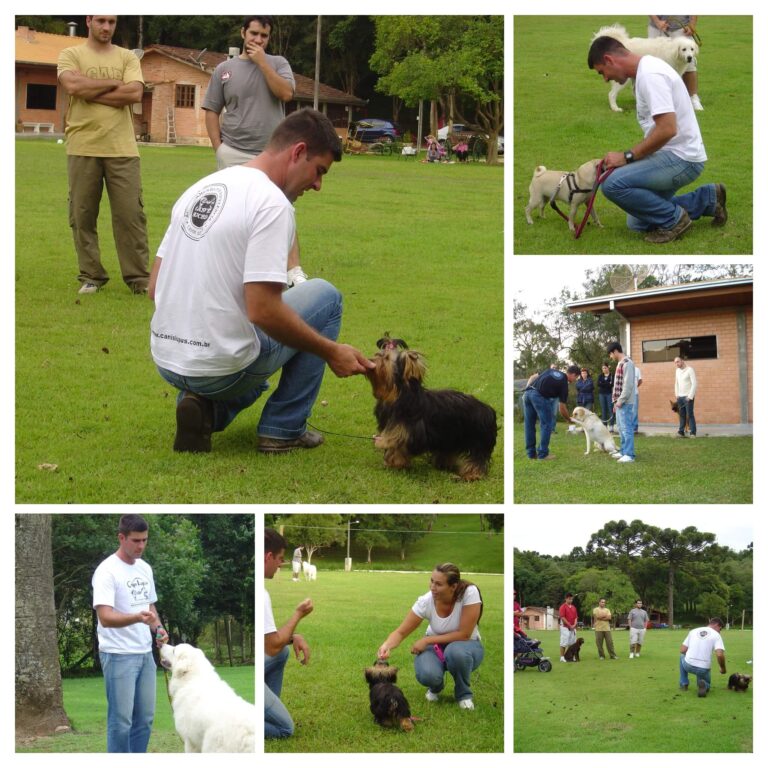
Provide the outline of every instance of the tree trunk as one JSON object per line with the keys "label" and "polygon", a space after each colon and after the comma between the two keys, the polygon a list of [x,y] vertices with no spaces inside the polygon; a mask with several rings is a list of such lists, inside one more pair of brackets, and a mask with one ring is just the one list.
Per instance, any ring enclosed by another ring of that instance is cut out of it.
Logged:
{"label": "tree trunk", "polygon": [[674,587],[675,575],[674,566],[670,564],[668,574],[668,624],[671,629],[674,625]]}
{"label": "tree trunk", "polygon": [[15,565],[16,589],[16,642],[15,649],[16,737],[48,736],[71,728],[63,704],[60,666],[56,632],[51,541],[52,520],[50,515],[38,514],[16,514]]}

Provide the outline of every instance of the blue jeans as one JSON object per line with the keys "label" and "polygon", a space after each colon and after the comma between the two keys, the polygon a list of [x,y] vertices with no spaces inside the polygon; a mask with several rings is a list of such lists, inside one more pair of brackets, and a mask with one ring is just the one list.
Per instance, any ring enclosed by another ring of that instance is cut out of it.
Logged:
{"label": "blue jeans", "polygon": [[156,667],[151,651],[143,654],[120,654],[99,652],[104,679],[108,706],[107,723],[107,753],[146,753],[154,717],[156,694]]}
{"label": "blue jeans", "polygon": [[633,431],[634,433],[638,432],[639,422],[638,424],[639,412],[639,392],[636,392],[634,404],[634,408]]}
{"label": "blue jeans", "polygon": [[685,433],[686,414],[688,417],[689,430],[691,435],[696,435],[696,423],[694,413],[694,400],[686,397],[677,397],[677,403],[679,411],[679,427],[678,431],[681,435]]}
{"label": "blue jeans", "polygon": [[[524,413],[524,426],[526,453],[529,458],[533,459],[537,458],[542,459],[548,455],[550,438],[554,428],[554,419],[552,402],[558,403],[558,398],[545,398],[536,390],[531,388],[524,391],[522,398]],[[536,427],[537,419],[540,423],[540,442],[537,450],[536,443]]]}
{"label": "blue jeans", "polygon": [[[258,428],[258,435],[283,439],[294,439],[301,436],[307,429],[306,422],[319,392],[325,368],[325,362],[314,354],[299,351],[282,344],[267,335],[259,328],[255,328],[261,347],[258,358],[245,369],[229,375],[209,377],[189,377],[158,367],[159,374],[169,383],[180,390],[179,400],[186,389],[213,401],[213,431],[217,432],[225,429],[241,411],[252,405],[268,387],[267,379],[281,369],[280,383],[264,407]],[[342,312],[342,297],[335,287],[322,279],[313,279],[285,291],[282,298],[304,321],[320,334],[335,341],[340,331]]]}
{"label": "blue jeans", "polygon": [[264,688],[265,702],[265,738],[282,738],[291,736],[294,731],[294,725],[291,716],[279,698],[282,688],[284,668],[289,657],[289,647],[285,646],[276,656],[265,656]]}
{"label": "blue jeans", "polygon": [[612,397],[610,393],[605,394],[601,393],[599,395],[599,399],[601,414],[601,419],[606,426],[613,426],[615,423],[615,415],[613,411]]}
{"label": "blue jeans", "polygon": [[470,686],[470,674],[480,666],[484,656],[484,648],[479,640],[468,641],[457,641],[447,644],[444,650],[445,662],[441,662],[431,647],[416,656],[414,661],[416,678],[419,683],[427,687],[435,694],[439,693],[444,687],[444,675],[447,670],[454,679],[454,696],[457,702],[472,697],[472,692]]}
{"label": "blue jeans", "polygon": [[635,459],[634,440],[634,423],[636,410],[634,402],[624,404],[621,408],[616,407],[616,418],[620,439],[620,453]]}
{"label": "blue jeans", "polygon": [[693,163],[682,159],[668,151],[660,150],[643,159],[615,169],[602,185],[604,195],[627,213],[627,225],[630,229],[643,232],[658,229],[672,229],[682,216],[683,208],[693,221],[705,215],[714,216],[716,204],[716,184],[708,184],[682,195],[675,195],[676,191],[698,178],[704,169],[704,163]]}
{"label": "blue jeans", "polygon": [[680,685],[689,685],[689,673],[695,675],[697,679],[697,686],[700,679],[705,680],[707,691],[711,686],[711,670],[693,666],[685,661],[685,655],[680,653]]}

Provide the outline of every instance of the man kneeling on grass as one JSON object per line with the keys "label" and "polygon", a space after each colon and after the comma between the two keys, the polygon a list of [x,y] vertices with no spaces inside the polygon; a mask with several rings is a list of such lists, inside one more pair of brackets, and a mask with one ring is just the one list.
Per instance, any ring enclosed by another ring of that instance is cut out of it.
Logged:
{"label": "man kneeling on grass", "polygon": [[[265,738],[281,738],[291,736],[295,730],[291,716],[280,698],[282,687],[284,669],[289,656],[288,646],[293,645],[295,655],[302,665],[308,664],[310,657],[310,649],[303,637],[294,631],[300,620],[313,611],[311,599],[306,599],[297,606],[292,616],[281,628],[277,628],[274,619],[270,595],[265,588],[265,612],[264,641],[265,657],[264,686],[265,708]],[[283,537],[273,529],[265,528],[264,579],[272,579],[285,561],[284,555],[287,543]]]}
{"label": "man kneeling on grass", "polygon": [[696,674],[698,693],[698,697],[705,697],[711,686],[711,658],[713,651],[717,659],[721,674],[726,674],[726,667],[724,643],[720,634],[723,624],[719,618],[715,617],[709,620],[708,626],[691,630],[681,646],[680,653],[680,690],[688,690],[689,682],[689,673]]}
{"label": "man kneeling on grass", "polygon": [[293,113],[276,127],[264,152],[243,165],[231,167],[205,177],[185,192],[174,205],[170,224],[153,264],[148,293],[157,305],[151,323],[151,353],[161,376],[179,391],[176,410],[175,452],[210,452],[212,432],[223,431],[241,411],[253,404],[268,387],[267,379],[281,370],[279,385],[263,409],[258,429],[260,452],[273,453],[319,446],[323,435],[307,429],[307,419],[317,397],[327,363],[338,378],[364,373],[375,366],[356,348],[336,342],[342,319],[342,298],[336,288],[324,280],[312,279],[286,290],[288,254],[295,235],[294,203],[306,190],[318,191],[333,162],[341,159],[341,143],[331,122],[316,110],[302,109]]}

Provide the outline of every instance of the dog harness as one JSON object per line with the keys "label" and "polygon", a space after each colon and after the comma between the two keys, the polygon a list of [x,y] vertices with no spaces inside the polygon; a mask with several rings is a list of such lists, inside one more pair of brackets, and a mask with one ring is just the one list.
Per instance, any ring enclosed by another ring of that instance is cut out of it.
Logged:
{"label": "dog harness", "polygon": [[555,203],[556,197],[563,183],[566,182],[568,189],[568,201],[570,204],[575,193],[591,193],[593,188],[585,189],[579,188],[576,182],[575,172],[565,172],[561,178],[553,194],[550,199],[550,205],[556,210],[558,210]]}
{"label": "dog harness", "polygon": [[605,169],[603,161],[600,161],[597,167],[596,177],[593,187],[587,190],[578,188],[575,179],[575,172],[570,172],[563,174],[550,200],[550,205],[564,220],[568,221],[568,217],[558,208],[555,199],[558,192],[564,181],[568,182],[569,194],[568,201],[571,202],[574,194],[579,193],[588,193],[590,196],[587,201],[586,211],[583,220],[574,233],[574,239],[579,238],[586,224],[594,203],[595,198],[600,184],[611,174],[614,169]]}

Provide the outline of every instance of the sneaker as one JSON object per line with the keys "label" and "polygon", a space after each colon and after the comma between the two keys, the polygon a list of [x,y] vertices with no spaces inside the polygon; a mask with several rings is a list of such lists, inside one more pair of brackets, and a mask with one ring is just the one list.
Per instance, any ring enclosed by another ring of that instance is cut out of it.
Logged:
{"label": "sneaker", "polygon": [[177,406],[176,411],[177,429],[173,449],[177,452],[207,453],[211,451],[211,438],[213,418],[213,406],[211,401],[191,392],[185,391]]}
{"label": "sneaker", "polygon": [[560,658],[560,662],[567,663],[565,658],[562,655]]}
{"label": "sneaker", "polygon": [[708,690],[705,680],[699,678],[698,683],[698,694],[697,692],[698,697],[702,698],[707,696]]}
{"label": "sneaker", "polygon": [[683,208],[683,212],[677,223],[670,229],[657,229],[652,231],[645,237],[645,241],[650,243],[661,244],[667,243],[675,240],[682,236],[693,224],[687,212]]}
{"label": "sneaker", "polygon": [[324,437],[320,433],[310,430],[308,430],[299,437],[294,439],[281,439],[270,437],[260,436],[258,450],[265,453],[275,453],[286,452],[298,448],[314,448],[320,445],[324,442]]}
{"label": "sneaker", "polygon": [[470,697],[462,700],[461,699],[458,703],[459,708],[467,710],[474,710],[474,706],[473,701]]}
{"label": "sneaker", "polygon": [[306,282],[308,277],[300,265],[299,265],[288,270],[287,275],[287,284],[289,288],[293,287],[298,284]]}
{"label": "sneaker", "polygon": [[92,294],[96,293],[100,290],[100,286],[94,283],[90,282],[83,282],[79,290],[78,289],[78,294]]}
{"label": "sneaker", "polygon": [[726,206],[726,189],[725,185],[719,183],[715,185],[716,189],[716,204],[712,222],[712,226],[722,226],[726,223],[728,216]]}
{"label": "sneaker", "polygon": [[617,463],[630,463],[636,461],[631,457],[627,455],[625,455],[618,459]]}
{"label": "sneaker", "polygon": [[698,94],[693,94],[691,98],[692,105],[695,111],[703,111],[704,109],[699,97]]}
{"label": "sneaker", "polygon": [[546,455],[548,456],[538,458],[541,461],[548,461],[553,460],[557,457],[551,454]]}
{"label": "sneaker", "polygon": [[439,696],[428,689],[425,697],[427,701],[432,702],[436,702],[439,700]]}
{"label": "sneaker", "polygon": [[629,655],[629,658],[632,659],[634,658],[634,653],[631,652]]}
{"label": "sneaker", "polygon": [[690,434],[689,433],[689,437],[694,439],[696,438],[696,434],[694,433]]}
{"label": "sneaker", "polygon": [[610,454],[612,458],[617,459],[621,458],[623,454],[622,455],[620,451],[617,451],[611,454]]}
{"label": "sneaker", "polygon": [[676,434],[676,438],[684,438],[686,437],[685,433],[677,432]]}

